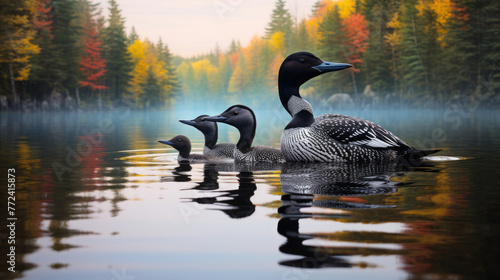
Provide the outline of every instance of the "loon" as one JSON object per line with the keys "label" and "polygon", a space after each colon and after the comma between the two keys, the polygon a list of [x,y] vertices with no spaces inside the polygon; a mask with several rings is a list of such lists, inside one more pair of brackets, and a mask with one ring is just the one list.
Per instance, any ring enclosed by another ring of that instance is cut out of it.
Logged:
{"label": "loon", "polygon": [[177,157],[178,162],[187,162],[191,163],[198,162],[206,162],[216,159],[205,155],[197,154],[191,154],[191,143],[188,137],[182,135],[178,135],[169,140],[158,140],[158,142],[164,144],[169,145],[176,149],[179,153],[178,158]]}
{"label": "loon", "polygon": [[203,150],[203,155],[214,157],[222,158],[233,159],[233,155],[235,147],[235,144],[231,143],[221,143],[217,144],[218,136],[218,127],[216,122],[206,121],[203,119],[209,115],[201,115],[196,118],[192,120],[179,120],[179,122],[189,125],[194,127],[200,131],[204,134],[205,142]]}
{"label": "loon", "polygon": [[284,162],[285,160],[281,151],[278,149],[265,146],[252,146],[252,144],[256,130],[256,120],[254,112],[249,107],[242,105],[233,105],[221,114],[216,116],[211,116],[203,118],[207,121],[222,122],[236,127],[240,133],[240,138],[236,145],[236,149],[234,151],[234,160],[238,162]]}
{"label": "loon", "polygon": [[280,100],[283,106],[293,118],[284,129],[281,138],[281,149],[286,161],[315,162],[371,162],[375,161],[418,160],[422,157],[440,150],[418,150],[410,146],[390,132],[370,121],[354,117],[336,114],[327,114],[314,118],[312,106],[300,96],[299,87],[308,80],[324,73],[349,68],[353,65],[323,61],[309,52],[298,52],[290,55],[284,60],[279,70],[278,79],[278,87]]}

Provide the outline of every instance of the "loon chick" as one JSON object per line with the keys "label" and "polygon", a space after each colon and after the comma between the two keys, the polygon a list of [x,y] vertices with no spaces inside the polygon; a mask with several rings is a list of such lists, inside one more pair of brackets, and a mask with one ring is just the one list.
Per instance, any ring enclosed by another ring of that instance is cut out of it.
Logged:
{"label": "loon chick", "polygon": [[182,135],[178,135],[169,140],[158,140],[159,143],[161,143],[172,146],[174,148],[179,152],[178,159],[177,157],[178,162],[191,162],[189,163],[198,162],[206,162],[214,159],[215,158],[199,154],[191,154],[191,143],[188,137]]}
{"label": "loon chick", "polygon": [[349,64],[326,62],[307,52],[299,52],[290,55],[284,60],[279,70],[278,79],[278,87],[280,100],[283,106],[293,118],[282,132],[281,141],[281,149],[287,161],[318,162],[363,162],[405,159],[416,160],[426,155],[437,152],[440,150],[420,151],[410,146],[390,132],[372,122],[354,117],[336,114],[327,114],[314,118],[312,106],[300,96],[299,87],[308,80],[324,73],[341,70],[353,66]]}
{"label": "loon chick", "polygon": [[236,145],[236,149],[234,151],[234,157],[235,161],[244,162],[284,162],[285,160],[281,151],[278,149],[265,146],[251,146],[255,135],[256,127],[256,120],[254,112],[246,106],[242,105],[235,105],[230,107],[220,115],[203,118],[207,121],[222,122],[236,127],[240,133],[240,138]]}
{"label": "loon chick", "polygon": [[221,143],[217,144],[218,136],[218,127],[216,122],[206,121],[205,122],[204,117],[208,117],[208,115],[201,115],[196,118],[192,120],[179,120],[179,122],[189,125],[194,127],[200,131],[204,134],[205,142],[203,150],[203,155],[214,157],[222,158],[233,159],[233,155],[235,147],[235,144],[231,143]]}

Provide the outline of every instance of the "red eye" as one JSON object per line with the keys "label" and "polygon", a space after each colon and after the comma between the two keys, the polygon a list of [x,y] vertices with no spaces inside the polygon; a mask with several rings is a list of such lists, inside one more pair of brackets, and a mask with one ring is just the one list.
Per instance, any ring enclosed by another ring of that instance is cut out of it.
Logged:
{"label": "red eye", "polygon": [[238,111],[234,111],[234,115],[238,115],[239,112]]}

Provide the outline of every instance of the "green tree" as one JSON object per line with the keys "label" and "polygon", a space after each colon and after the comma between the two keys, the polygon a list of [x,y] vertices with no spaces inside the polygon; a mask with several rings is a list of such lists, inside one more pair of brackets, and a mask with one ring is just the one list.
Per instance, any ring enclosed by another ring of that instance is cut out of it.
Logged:
{"label": "green tree", "polygon": [[448,31],[446,41],[448,45],[446,51],[447,53],[448,71],[452,73],[454,79],[449,80],[453,83],[456,90],[470,92],[487,82],[489,86],[495,86],[494,82],[500,78],[500,43],[498,39],[498,35],[500,31],[500,21],[498,14],[500,11],[500,2],[493,0],[484,0],[480,1],[466,0],[453,0],[453,6],[452,15],[447,27]]}
{"label": "green tree", "polygon": [[59,90],[65,90],[77,88],[81,75],[78,62],[82,51],[82,45],[80,41],[81,31],[81,27],[79,24],[79,16],[76,12],[77,1],[73,0],[58,0],[52,2],[53,10],[57,10],[57,12],[53,12],[51,28],[43,28],[38,31],[38,35],[36,41],[41,50],[39,54],[33,58],[33,71],[30,80],[35,84],[30,88],[38,95],[42,98],[55,88]]}
{"label": "green tree", "polygon": [[305,19],[302,19],[299,24],[297,30],[296,39],[296,43],[294,44],[295,50],[294,48],[293,52],[298,51],[302,51],[314,49],[314,46],[312,46],[313,43],[310,37],[310,35],[307,29],[307,24]]}
{"label": "green tree", "polygon": [[161,104],[161,88],[158,84],[158,82],[156,78],[156,76],[152,70],[150,66],[147,70],[147,73],[144,85],[143,86],[144,92],[141,96],[143,100],[142,101],[143,105],[144,103],[146,107],[146,109],[152,108],[156,108]]}
{"label": "green tree", "polygon": [[168,45],[163,43],[161,37],[156,46],[158,54],[158,60],[165,63],[165,68],[168,72],[168,80],[166,81],[168,90],[166,93],[167,95],[171,95],[175,94],[179,92],[181,87],[180,84],[176,68],[173,61],[173,56],[170,52]]}
{"label": "green tree", "polygon": [[290,49],[292,41],[292,33],[293,23],[292,18],[289,12],[285,7],[285,2],[282,0],[277,0],[275,3],[275,7],[271,16],[271,20],[266,28],[266,33],[265,38],[268,39],[272,37],[272,35],[278,32],[282,32],[285,37],[285,46]]}
{"label": "green tree", "polygon": [[[345,41],[345,33],[344,35],[338,7],[335,5],[333,9],[329,9],[319,24],[318,33],[318,51],[319,55],[322,59],[330,61],[347,62],[348,60],[347,56],[344,52],[343,46]],[[321,76],[316,79],[319,88],[320,94],[329,94],[342,92],[346,91],[344,87],[350,79],[348,71],[340,71],[330,75],[325,75]]]}
{"label": "green tree", "polygon": [[422,7],[421,12],[416,8],[417,1],[408,1],[403,4],[401,35],[402,36],[400,57],[403,76],[403,88],[406,92],[414,94],[426,94],[427,96],[438,89],[436,77],[440,66],[434,62],[439,61],[440,47],[437,41],[438,35],[436,27],[436,15],[432,10],[427,7]]}
{"label": "green tree", "polygon": [[134,26],[133,26],[130,33],[128,37],[127,43],[129,46],[133,44],[136,40],[140,39],[140,38],[136,31]]}
{"label": "green tree", "polygon": [[374,91],[386,94],[398,91],[398,70],[395,66],[396,58],[397,54],[393,52],[394,49],[386,45],[385,38],[390,35],[394,29],[388,26],[389,23],[399,9],[400,5],[400,0],[365,0],[361,8],[362,13],[368,21],[369,36],[368,40],[369,44],[366,52],[364,56],[365,60],[363,67],[366,83],[371,86]]}
{"label": "green tree", "polygon": [[131,77],[130,73],[133,66],[130,55],[127,49],[127,38],[124,25],[124,20],[115,0],[110,0],[108,25],[103,29],[103,41],[104,57],[107,62],[106,67],[107,71],[106,74],[107,85],[113,98],[119,99],[123,96]]}
{"label": "green tree", "polygon": [[55,6],[57,2],[57,12],[53,18],[53,39],[52,43],[58,47],[60,58],[55,60],[56,64],[54,66],[62,70],[63,75],[60,80],[61,84],[64,89],[76,88],[81,77],[81,73],[78,62],[82,53],[82,49],[80,44],[80,37],[83,29],[78,24],[78,15],[76,10],[77,0],[58,0],[53,2]]}

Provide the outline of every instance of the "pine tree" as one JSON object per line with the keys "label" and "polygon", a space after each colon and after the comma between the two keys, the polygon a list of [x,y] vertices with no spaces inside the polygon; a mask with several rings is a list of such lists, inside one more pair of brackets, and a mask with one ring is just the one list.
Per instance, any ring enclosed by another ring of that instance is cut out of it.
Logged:
{"label": "pine tree", "polygon": [[132,44],[137,40],[140,39],[140,38],[136,31],[134,26],[133,26],[129,35],[128,38],[127,44],[130,46]]}
{"label": "pine tree", "polygon": [[376,92],[387,94],[398,91],[398,70],[393,66],[396,58],[392,48],[386,45],[385,38],[391,34],[392,28],[388,24],[400,7],[400,0],[365,0],[361,8],[362,13],[368,22],[369,36],[368,40],[369,44],[366,52],[364,56],[365,62],[364,66],[366,79],[367,84]]}
{"label": "pine tree", "polygon": [[52,7],[50,3],[44,4],[40,3],[36,6],[38,7],[34,18],[37,22],[35,26],[36,33],[35,38],[35,43],[39,46],[40,50],[39,54],[31,58],[31,62],[33,66],[30,75],[30,80],[31,96],[41,100],[52,88],[56,83],[57,80],[62,76],[61,69],[55,68],[52,63],[53,57],[57,52],[56,46],[52,42],[53,37],[52,30],[53,21],[52,18]]}
{"label": "pine tree", "polygon": [[485,75],[485,80],[489,81],[491,85],[495,84],[498,90],[500,86],[500,39],[499,41],[500,33],[500,1],[489,1],[486,11],[485,25],[489,31],[485,33],[484,43],[486,51],[485,54],[485,60],[487,61]]}
{"label": "pine tree", "polygon": [[127,49],[127,37],[125,33],[124,20],[121,15],[121,13],[115,0],[110,0],[108,25],[103,31],[104,58],[107,62],[106,67],[106,78],[107,82],[106,84],[109,88],[111,94],[115,99],[119,99],[123,96],[126,89],[131,78],[130,72],[131,72],[133,65],[131,61],[130,55]]}
{"label": "pine tree", "polygon": [[304,19],[302,20],[301,20],[297,29],[297,36],[296,34],[297,39],[297,43],[295,46],[295,50],[293,51],[301,51],[314,49],[315,48],[311,46],[313,43],[310,37],[311,36],[308,32],[307,28],[307,24],[305,19]]}
{"label": "pine tree", "polygon": [[239,41],[235,41],[234,38],[231,42],[229,49],[227,53],[229,55],[239,51],[241,47],[241,45]]}
{"label": "pine tree", "polygon": [[50,14],[52,23],[38,30],[36,42],[40,47],[40,54],[33,58],[33,71],[30,77],[30,81],[34,83],[31,88],[35,95],[41,95],[41,97],[48,94],[55,88],[59,90],[66,90],[76,88],[81,75],[78,62],[82,51],[80,41],[81,29],[79,25],[79,17],[75,9],[77,2],[74,0],[60,0],[52,2],[52,6],[57,5],[57,12],[52,9]]}
{"label": "pine tree", "polygon": [[433,83],[435,70],[439,66],[435,64],[439,57],[440,48],[437,42],[436,17],[435,13],[427,7],[421,7],[421,12],[419,12],[416,5],[416,1],[408,1],[403,5],[401,35],[402,36],[401,47],[401,60],[403,76],[403,85],[406,92],[413,93],[423,93],[430,94],[437,86]]}
{"label": "pine tree", "polygon": [[[319,57],[329,61],[333,61],[346,62],[348,59],[347,54],[343,46],[346,40],[339,14],[339,9],[335,5],[333,9],[329,9],[319,24],[318,33],[318,51]],[[320,94],[329,94],[343,92],[344,88],[342,87],[346,85],[345,81],[349,80],[348,71],[340,71],[330,75],[323,75],[322,77],[318,77],[315,82],[319,85]]]}
{"label": "pine tree", "polygon": [[161,96],[161,88],[158,84],[158,80],[156,79],[156,75],[155,75],[152,70],[150,66],[147,70],[147,73],[144,85],[143,84],[144,93],[142,96],[142,103],[146,105],[146,109],[159,107],[161,103],[160,94]]}
{"label": "pine tree", "polygon": [[271,16],[271,20],[266,28],[266,33],[265,38],[268,39],[274,34],[278,32],[283,32],[285,39],[285,48],[291,48],[292,33],[293,23],[292,18],[289,12],[285,7],[285,2],[282,0],[277,0],[275,3],[275,7]]}
{"label": "pine tree", "polygon": [[173,55],[171,54],[167,44],[164,44],[160,38],[157,45],[158,55],[158,60],[165,63],[165,68],[168,72],[168,79],[166,83],[168,90],[166,94],[169,96],[175,94],[179,92],[181,87],[180,84],[176,68],[173,61]]}
{"label": "pine tree", "polygon": [[57,48],[59,57],[54,60],[55,64],[54,67],[59,68],[61,73],[63,74],[59,81],[61,83],[62,89],[69,89],[76,88],[81,74],[78,63],[82,50],[79,44],[81,33],[81,28],[78,24],[78,15],[76,12],[76,0],[57,0],[58,9],[53,18],[53,38],[52,42]]}
{"label": "pine tree", "polygon": [[500,79],[500,55],[499,57],[500,45],[498,38],[500,31],[500,26],[498,12],[500,11],[499,2],[494,0],[484,0],[480,1],[466,0],[454,0],[452,3],[452,14],[448,26],[448,32],[446,40],[448,44],[447,53],[449,70],[455,75],[452,81],[456,90],[469,93],[474,91],[478,86],[487,85],[491,87],[495,84],[489,83],[494,78]]}

